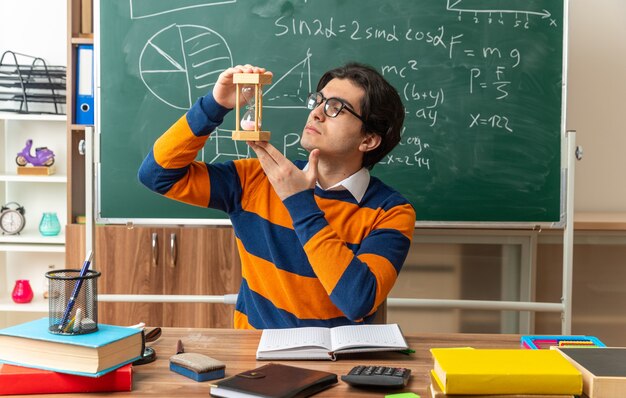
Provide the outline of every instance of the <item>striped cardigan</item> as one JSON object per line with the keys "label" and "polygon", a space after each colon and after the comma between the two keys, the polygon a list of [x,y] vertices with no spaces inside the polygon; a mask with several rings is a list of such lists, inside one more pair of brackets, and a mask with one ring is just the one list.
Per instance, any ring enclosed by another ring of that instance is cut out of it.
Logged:
{"label": "striped cardigan", "polygon": [[[227,213],[233,225],[242,265],[243,278],[237,300],[234,326],[238,328],[279,328],[309,326],[336,326],[370,321],[379,305],[384,301],[394,284],[409,249],[415,222],[415,212],[406,199],[373,176],[360,203],[347,191],[325,191],[318,187],[295,194],[282,201],[277,196],[256,158],[211,164],[194,160],[212,131],[220,125],[229,109],[221,107],[210,94],[199,99],[192,108],[158,139],[140,167],[139,179],[148,188],[167,197],[194,205],[218,209]],[[307,162],[295,161],[296,166],[302,169]]]}

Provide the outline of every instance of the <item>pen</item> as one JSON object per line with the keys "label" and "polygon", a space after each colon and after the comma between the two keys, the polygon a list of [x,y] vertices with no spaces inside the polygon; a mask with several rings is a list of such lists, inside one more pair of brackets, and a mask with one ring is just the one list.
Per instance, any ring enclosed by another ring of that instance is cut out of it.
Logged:
{"label": "pen", "polygon": [[90,265],[93,256],[93,252],[90,250],[87,254],[81,270],[79,276],[79,278],[69,299],[64,314],[58,327],[59,330],[63,331],[66,322],[67,322],[70,315],[76,299],[80,290],[83,280],[83,278],[86,274]]}

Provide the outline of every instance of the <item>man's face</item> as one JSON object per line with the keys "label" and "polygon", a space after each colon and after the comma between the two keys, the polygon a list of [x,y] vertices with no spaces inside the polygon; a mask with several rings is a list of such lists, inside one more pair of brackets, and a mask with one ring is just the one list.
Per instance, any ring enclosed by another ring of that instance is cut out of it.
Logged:
{"label": "man's face", "polygon": [[[325,102],[323,102],[310,112],[301,137],[301,145],[308,151],[319,148],[321,157],[343,159],[347,156],[362,156],[363,150],[362,143],[366,136],[362,131],[363,123],[354,115],[344,109],[334,118],[327,116],[324,111]],[[340,99],[357,114],[361,114],[360,104],[364,94],[364,90],[347,79],[335,79],[328,82],[321,92],[324,98],[336,98]]]}

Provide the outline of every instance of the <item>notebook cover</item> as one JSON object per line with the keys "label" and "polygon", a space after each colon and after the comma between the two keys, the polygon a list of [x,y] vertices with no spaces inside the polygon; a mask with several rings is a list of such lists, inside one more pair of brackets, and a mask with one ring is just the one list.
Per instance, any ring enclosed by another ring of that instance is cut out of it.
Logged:
{"label": "notebook cover", "polygon": [[445,375],[438,374],[442,389],[447,394],[569,394],[576,395],[582,393],[582,374],[559,353],[553,350],[499,349],[477,349],[473,350],[459,349],[433,348],[431,352],[435,360]]}
{"label": "notebook cover", "polygon": [[44,370],[4,364],[0,366],[0,395],[27,394],[62,393],[81,392],[103,392],[132,391],[132,364],[126,365],[98,378],[73,375]]}
{"label": "notebook cover", "polygon": [[562,352],[577,363],[581,365],[596,377],[622,377],[626,379],[626,348],[598,348],[594,349],[576,348],[567,348],[561,347],[557,349]]}
{"label": "notebook cover", "polygon": [[0,335],[12,336],[59,343],[77,345],[95,348],[103,346],[141,332],[141,329],[111,325],[99,324],[96,332],[78,335],[59,335],[48,332],[49,322],[48,318],[42,318],[37,320],[32,321],[9,327],[4,329],[0,329]]}
{"label": "notebook cover", "polygon": [[215,383],[211,389],[211,396],[226,397],[235,396],[231,393],[250,394],[255,397],[276,398],[285,398],[308,397],[337,383],[337,375],[332,373],[274,363],[270,363],[260,367],[231,377]]}
{"label": "notebook cover", "polygon": [[583,378],[583,391],[590,398],[621,398],[625,396],[626,388],[626,348],[611,347],[607,348],[563,348],[561,347],[557,349],[578,369],[582,372]]}

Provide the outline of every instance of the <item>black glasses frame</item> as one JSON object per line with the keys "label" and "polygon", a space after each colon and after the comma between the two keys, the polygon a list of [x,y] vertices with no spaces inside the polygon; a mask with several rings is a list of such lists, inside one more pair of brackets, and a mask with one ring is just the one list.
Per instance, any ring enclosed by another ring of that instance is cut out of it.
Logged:
{"label": "black glasses frame", "polygon": [[[362,116],[358,114],[353,110],[341,99],[334,97],[327,98],[320,92],[313,92],[308,95],[307,100],[307,108],[311,110],[324,103],[324,114],[329,117],[334,118],[340,114],[342,110],[346,110],[353,115],[363,122],[363,124],[366,124],[366,120]],[[329,113],[329,108],[328,101],[332,101],[330,100],[337,101],[340,105],[340,106],[336,113]]]}

